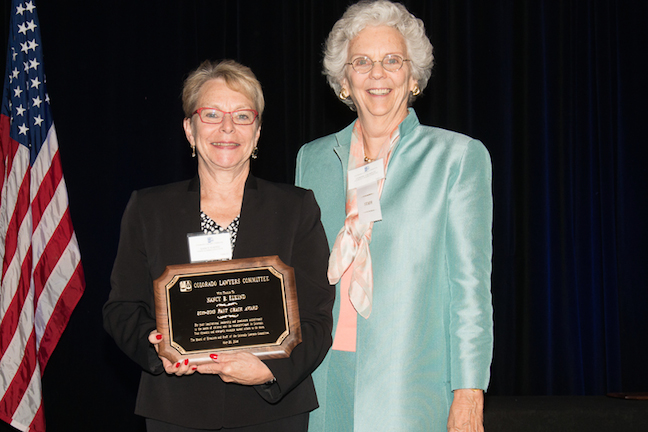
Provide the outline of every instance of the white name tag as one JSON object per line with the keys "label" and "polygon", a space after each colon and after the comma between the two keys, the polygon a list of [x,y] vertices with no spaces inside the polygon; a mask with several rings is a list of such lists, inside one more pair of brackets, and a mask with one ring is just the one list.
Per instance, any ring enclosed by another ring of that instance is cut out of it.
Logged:
{"label": "white name tag", "polygon": [[224,260],[228,260],[232,259],[232,253],[230,233],[209,234],[197,233],[187,234],[191,263],[209,261]]}
{"label": "white name tag", "polygon": [[358,188],[356,189],[357,197],[357,203],[359,215],[359,221],[362,223],[367,223],[382,220],[381,210],[379,198],[378,183],[379,182],[375,181],[374,182]]}
{"label": "white name tag", "polygon": [[361,223],[367,223],[382,220],[381,210],[379,197],[378,182],[385,177],[383,160],[379,159],[361,167],[352,170],[348,172],[348,189],[356,189],[357,197],[357,203],[359,215],[359,219]]}
{"label": "white name tag", "polygon": [[361,167],[352,170],[348,172],[348,189],[355,189],[368,185],[366,184],[375,183],[385,177],[383,160],[379,159]]}

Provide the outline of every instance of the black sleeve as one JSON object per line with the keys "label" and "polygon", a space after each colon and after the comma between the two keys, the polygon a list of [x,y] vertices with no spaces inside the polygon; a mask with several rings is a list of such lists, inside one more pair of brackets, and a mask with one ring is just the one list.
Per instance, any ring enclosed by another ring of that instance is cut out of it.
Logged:
{"label": "black sleeve", "polygon": [[162,363],[153,347],[148,340],[149,333],[156,328],[153,287],[144,240],[144,225],[138,207],[137,192],[133,192],[123,216],[118,250],[111,277],[111,291],[108,300],[103,309],[104,328],[113,338],[121,350],[146,371],[156,374],[163,372]]}
{"label": "black sleeve", "polygon": [[274,384],[255,386],[260,395],[269,402],[273,403],[278,401],[287,393],[307,378],[323,360],[332,343],[332,311],[335,295],[335,288],[328,283],[327,274],[329,250],[324,230],[320,220],[320,210],[311,191],[307,191],[302,201],[298,226],[293,246],[290,265],[294,268],[297,288],[302,337],[302,342],[294,348],[289,358],[268,360],[265,361],[277,380]]}

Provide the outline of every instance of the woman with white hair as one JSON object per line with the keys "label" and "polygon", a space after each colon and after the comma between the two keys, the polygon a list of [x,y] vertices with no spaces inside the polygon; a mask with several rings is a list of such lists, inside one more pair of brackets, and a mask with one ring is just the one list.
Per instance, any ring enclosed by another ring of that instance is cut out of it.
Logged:
{"label": "woman with white hair", "polygon": [[314,375],[320,408],[312,413],[309,431],[483,431],[483,392],[488,387],[492,350],[492,311],[490,287],[492,244],[491,161],[483,143],[458,133],[422,125],[410,105],[427,86],[433,63],[432,48],[421,20],[414,17],[400,4],[382,0],[353,4],[333,27],[325,46],[324,70],[329,83],[341,100],[359,115],[357,120],[341,131],[309,143],[299,151],[295,184],[313,190],[322,210],[322,220],[332,249],[328,271],[329,282],[337,284],[332,349]]}

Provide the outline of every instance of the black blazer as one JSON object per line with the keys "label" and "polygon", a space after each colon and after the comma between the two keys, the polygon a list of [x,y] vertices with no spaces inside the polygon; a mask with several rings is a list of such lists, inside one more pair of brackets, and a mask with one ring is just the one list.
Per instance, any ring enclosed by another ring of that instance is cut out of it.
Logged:
{"label": "black blazer", "polygon": [[294,348],[290,358],[264,361],[278,381],[273,385],[247,386],[223,382],[219,376],[194,374],[180,377],[166,374],[154,349],[148,341],[148,335],[156,327],[152,282],[162,274],[167,265],[189,263],[186,233],[200,232],[200,185],[197,177],[191,180],[133,192],[123,216],[119,246],[111,278],[112,289],[104,310],[104,327],[123,351],[143,368],[137,400],[136,414],[191,428],[206,428],[237,427],[261,423],[314,410],[318,405],[310,374],[321,362],[331,345],[332,317],[331,313],[335,293],[326,276],[329,249],[320,218],[320,211],[312,192],[292,186],[264,181],[250,175],[245,186],[239,229],[233,256],[237,258],[276,255],[295,271],[302,335],[302,342]]}

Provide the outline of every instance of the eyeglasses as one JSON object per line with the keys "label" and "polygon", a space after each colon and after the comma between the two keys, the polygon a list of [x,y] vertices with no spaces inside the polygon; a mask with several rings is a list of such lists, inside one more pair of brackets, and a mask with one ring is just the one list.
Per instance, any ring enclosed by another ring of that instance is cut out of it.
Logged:
{"label": "eyeglasses", "polygon": [[400,56],[395,54],[388,54],[380,61],[374,61],[366,56],[361,56],[354,59],[345,65],[351,65],[355,72],[362,74],[369,73],[373,68],[375,63],[377,62],[381,63],[384,70],[391,72],[396,72],[401,69],[405,61],[411,61],[408,59],[404,59]]}
{"label": "eyeglasses", "polygon": [[198,109],[191,115],[198,114],[203,123],[214,124],[218,124],[222,123],[226,114],[230,115],[233,123],[239,125],[248,125],[253,124],[259,113],[255,110],[249,109],[243,109],[230,112],[226,112],[215,108],[203,107]]}

